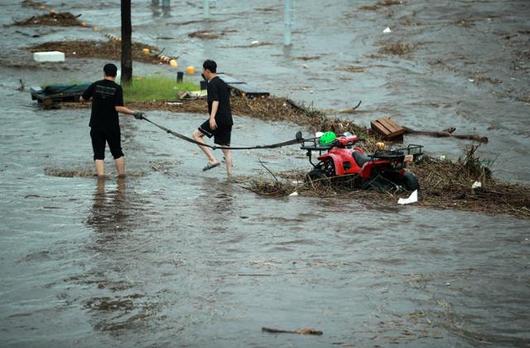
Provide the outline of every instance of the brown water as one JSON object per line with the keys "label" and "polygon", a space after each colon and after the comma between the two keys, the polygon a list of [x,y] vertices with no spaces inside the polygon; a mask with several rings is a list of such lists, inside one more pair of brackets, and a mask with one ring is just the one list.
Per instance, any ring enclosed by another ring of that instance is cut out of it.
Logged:
{"label": "brown water", "polygon": [[[71,60],[66,64],[13,68],[7,53],[21,45],[64,37],[90,37],[98,34],[76,28],[31,38],[15,32],[54,31],[50,28],[1,28],[11,36],[2,42],[0,100],[4,110],[2,114],[0,178],[0,260],[0,346],[16,347],[65,346],[202,346],[323,346],[500,346],[522,347],[530,345],[529,232],[527,221],[507,217],[409,207],[382,208],[355,201],[293,197],[285,199],[264,199],[244,189],[241,184],[227,182],[221,168],[203,174],[204,161],[195,147],[168,136],[148,123],[123,118],[123,141],[130,177],[117,181],[110,161],[106,161],[110,178],[101,182],[90,176],[92,166],[88,127],[88,110],[40,110],[30,101],[29,94],[15,91],[20,77],[29,85],[60,78],[70,81],[93,79],[102,61]],[[354,116],[366,121],[386,110],[415,127],[438,128],[458,122],[459,129],[485,134],[492,140],[482,151],[486,158],[498,158],[494,170],[502,177],[528,182],[528,106],[514,97],[528,92],[527,70],[516,70],[523,80],[512,80],[499,62],[506,58],[489,37],[498,31],[517,32],[528,27],[527,2],[460,1],[457,7],[445,2],[433,7],[415,1],[375,12],[355,10],[367,1],[297,2],[295,44],[288,53],[281,50],[281,2],[242,4],[218,0],[212,15],[224,21],[202,24],[176,25],[199,16],[202,9],[174,1],[170,17],[155,17],[147,4],[137,4],[134,17],[138,37],[182,54],[182,64],[214,55],[235,76],[258,76],[255,83],[300,100],[315,100],[319,106],[338,108],[350,106],[349,100],[363,99],[363,107],[374,111]],[[415,10],[420,25],[403,28],[409,41],[433,42],[417,50],[411,58],[368,58],[363,55],[377,51],[373,44],[387,24]],[[308,168],[304,155],[296,146],[273,151],[239,152],[235,156],[237,175],[263,174],[259,158],[273,170]],[[291,124],[264,122],[237,116],[234,136],[238,144],[267,143],[290,139],[299,127]],[[476,52],[472,58],[504,81],[501,85],[472,84],[466,79],[475,66],[454,60],[455,73],[425,64],[440,52],[472,52],[489,49],[489,58]],[[118,2],[111,2],[103,12],[98,4],[49,2],[60,9],[83,14],[83,19],[111,30],[108,10],[119,25]],[[205,115],[150,112],[149,119],[189,134]],[[239,28],[218,42],[193,41],[180,34],[204,28]],[[433,154],[458,154],[464,142],[421,138]],[[261,333],[262,326],[292,329],[308,326],[324,331],[322,337]],[[375,65],[365,73],[354,76],[333,69],[358,60],[361,66]],[[13,16],[23,16],[17,3],[2,5],[2,24],[10,23]],[[223,48],[253,39],[275,43],[254,49]],[[169,68],[137,65],[135,73],[172,72]],[[455,18],[484,18],[468,28],[452,25]],[[292,57],[319,54],[323,58],[303,62]],[[175,39],[155,39],[169,30]],[[21,61],[28,54],[12,51]],[[293,90],[306,83],[312,90]],[[491,131],[479,125],[497,124]],[[270,30],[254,30],[257,24]],[[517,33],[517,41],[529,37]],[[484,42],[473,39],[484,35]]]}

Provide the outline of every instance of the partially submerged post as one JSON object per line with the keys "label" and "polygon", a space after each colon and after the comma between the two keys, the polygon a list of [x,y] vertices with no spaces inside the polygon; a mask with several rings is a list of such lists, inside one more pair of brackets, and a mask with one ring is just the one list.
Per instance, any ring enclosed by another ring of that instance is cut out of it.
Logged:
{"label": "partially submerged post", "polygon": [[162,9],[164,16],[169,16],[170,14],[170,0],[162,0]]}
{"label": "partially submerged post", "polygon": [[285,1],[284,12],[284,46],[289,46],[292,44],[291,39],[292,28],[293,22],[293,4],[294,0],[283,0]]}

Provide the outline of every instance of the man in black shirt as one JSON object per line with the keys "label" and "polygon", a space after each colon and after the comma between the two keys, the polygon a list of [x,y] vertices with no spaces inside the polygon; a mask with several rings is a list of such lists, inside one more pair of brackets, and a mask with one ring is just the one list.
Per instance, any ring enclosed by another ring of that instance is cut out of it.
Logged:
{"label": "man in black shirt", "polygon": [[[197,141],[204,144],[203,138],[205,134],[209,138],[214,137],[214,143],[224,146],[230,146],[231,133],[233,122],[230,104],[230,92],[226,83],[219,78],[216,72],[217,66],[216,62],[212,60],[206,60],[203,64],[203,77],[208,80],[207,89],[207,96],[209,119],[202,124],[198,129],[193,132],[193,138]],[[201,150],[204,152],[208,159],[208,164],[202,169],[205,171],[216,167],[221,164],[214,156],[211,150],[204,146],[200,146]],[[232,155],[230,149],[222,149],[225,159],[227,173],[228,177],[232,175]]]}
{"label": "man in black shirt", "polygon": [[104,156],[106,143],[108,143],[111,152],[115,160],[117,172],[119,177],[125,177],[125,161],[121,146],[121,138],[118,113],[119,112],[131,115],[138,119],[142,119],[144,114],[140,112],[136,112],[128,108],[123,105],[123,92],[121,86],[114,82],[117,74],[117,67],[113,64],[106,64],[104,67],[104,79],[95,82],[86,89],[81,97],[81,101],[87,101],[92,99],[92,105],[91,116],[89,125],[91,128],[90,134],[93,148],[96,171],[98,177],[104,177]]}

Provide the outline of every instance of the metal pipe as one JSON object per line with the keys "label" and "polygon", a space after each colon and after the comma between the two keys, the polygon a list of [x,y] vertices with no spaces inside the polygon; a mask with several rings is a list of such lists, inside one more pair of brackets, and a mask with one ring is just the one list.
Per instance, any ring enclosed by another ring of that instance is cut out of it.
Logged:
{"label": "metal pipe", "polygon": [[294,0],[284,0],[284,45],[289,47],[292,43],[292,38],[293,14]]}

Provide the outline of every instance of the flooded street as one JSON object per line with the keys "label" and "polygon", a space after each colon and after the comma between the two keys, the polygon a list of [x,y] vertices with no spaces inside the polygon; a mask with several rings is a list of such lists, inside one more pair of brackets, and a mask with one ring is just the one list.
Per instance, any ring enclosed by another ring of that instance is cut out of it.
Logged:
{"label": "flooded street", "polygon": [[[122,139],[129,177],[118,180],[107,151],[107,180],[94,179],[88,123],[89,109],[41,110],[26,92],[16,91],[21,78],[27,86],[58,82],[89,81],[99,77],[104,60],[67,58],[67,63],[37,65],[22,47],[42,42],[69,39],[102,39],[101,34],[82,28],[30,27],[1,27],[4,34],[0,62],[2,115],[0,177],[0,276],[0,347],[235,347],[388,347],[397,344],[408,347],[528,347],[530,343],[530,236],[527,219],[407,206],[392,207],[336,198],[263,198],[245,189],[243,183],[226,181],[223,168],[203,173],[204,159],[195,146],[170,136],[146,122],[122,117]],[[217,0],[209,22],[183,23],[202,19],[201,2],[171,1],[172,9],[166,16],[148,2],[133,1],[134,38],[180,56],[179,65],[199,65],[205,57],[215,58],[224,71],[278,94],[326,109],[343,109],[363,101],[360,113],[339,116],[368,125],[370,120],[389,114],[408,127],[436,130],[456,126],[459,133],[476,133],[490,137],[490,143],[481,147],[481,158],[492,160],[495,177],[530,184],[528,107],[529,69],[528,52],[530,5],[527,1],[475,1],[439,2],[434,6],[417,1],[370,10],[360,8],[374,3],[365,1],[296,1],[292,48],[283,49],[283,1],[249,2]],[[265,175],[259,159],[274,171],[309,168],[304,152],[293,146],[275,150],[240,151],[234,155],[236,175]],[[234,145],[265,144],[291,139],[300,126],[279,122],[268,122],[235,115]],[[46,1],[57,10],[81,14],[84,20],[119,35],[119,1],[101,3]],[[149,111],[149,119],[189,135],[206,115]],[[468,141],[415,137],[405,141],[423,143],[431,154],[458,157]],[[16,3],[1,3],[0,24],[6,25],[39,12]],[[404,41],[416,46],[408,57],[378,56],[379,45],[386,40]],[[322,336],[264,333],[262,327],[293,329],[309,327],[324,331]],[[170,67],[135,63],[134,74],[176,74]],[[191,39],[186,34],[200,29],[226,33],[218,40]],[[340,69],[349,66],[363,66],[364,72],[352,73]],[[270,45],[246,47],[256,40]],[[389,25],[393,30],[389,37],[381,32]],[[28,60],[28,67],[14,64]]]}

